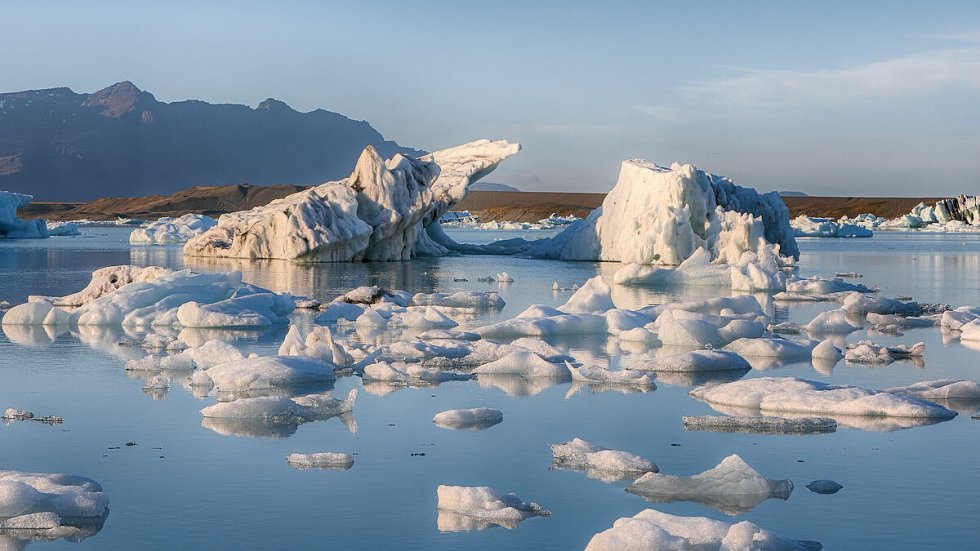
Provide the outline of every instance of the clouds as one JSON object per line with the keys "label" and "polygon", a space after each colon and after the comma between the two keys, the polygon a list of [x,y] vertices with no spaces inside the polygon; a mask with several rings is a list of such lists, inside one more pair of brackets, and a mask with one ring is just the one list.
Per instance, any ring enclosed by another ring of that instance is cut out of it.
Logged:
{"label": "clouds", "polygon": [[736,69],[738,74],[732,77],[700,82],[683,88],[693,98],[723,108],[753,111],[811,105],[837,105],[855,100],[900,98],[921,95],[957,87],[980,91],[980,47],[937,50],[850,67],[810,71]]}

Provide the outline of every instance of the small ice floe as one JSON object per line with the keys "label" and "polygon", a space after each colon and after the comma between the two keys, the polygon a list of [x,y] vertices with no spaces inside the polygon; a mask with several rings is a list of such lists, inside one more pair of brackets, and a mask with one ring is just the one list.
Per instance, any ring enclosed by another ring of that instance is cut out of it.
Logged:
{"label": "small ice floe", "polygon": [[886,389],[882,392],[914,397],[926,400],[980,400],[980,384],[974,381],[951,379],[940,379],[920,382],[905,386]]}
{"label": "small ice floe", "polygon": [[960,329],[960,337],[961,341],[968,341],[975,342],[980,341],[980,318],[964,325]]}
{"label": "small ice floe", "polygon": [[473,330],[484,338],[518,337],[523,336],[540,337],[564,335],[605,334],[607,330],[607,322],[604,316],[596,314],[567,314],[556,309],[540,305],[533,305],[514,318],[503,321],[482,326]]}
{"label": "small ice floe", "polygon": [[684,416],[683,421],[684,429],[690,431],[700,431],[757,434],[774,434],[797,435],[832,433],[836,431],[837,423],[834,419],[818,417],[789,418],[769,416]]}
{"label": "small ice floe", "polygon": [[158,375],[149,379],[143,384],[142,388],[144,392],[149,391],[168,390],[170,386],[169,380],[165,376]]}
{"label": "small ice floe", "polygon": [[634,479],[646,473],[659,471],[656,464],[637,455],[625,451],[613,450],[592,444],[579,438],[574,438],[567,443],[550,445],[553,456],[552,469],[560,469],[584,471],[587,477],[607,482],[611,482],[627,479]]}
{"label": "small ice floe", "polygon": [[354,359],[343,346],[334,341],[332,334],[329,328],[322,326],[314,327],[307,335],[305,339],[302,338],[298,326],[292,325],[277,353],[281,356],[294,356],[312,358],[330,362],[338,366],[348,366],[354,363]]}
{"label": "small ice floe", "polygon": [[664,356],[656,356],[638,355],[623,357],[623,365],[628,369],[661,372],[702,372],[725,371],[747,371],[751,369],[751,365],[741,356],[734,352],[722,350],[696,350],[679,354]]}
{"label": "small ice floe", "polygon": [[870,341],[860,341],[849,346],[844,358],[846,362],[872,364],[889,364],[899,359],[910,358],[921,358],[924,352],[925,345],[922,341],[910,347],[903,345],[888,347],[878,345]]}
{"label": "small ice floe", "polygon": [[177,218],[166,217],[147,224],[143,227],[134,229],[129,238],[130,244],[141,245],[158,245],[183,243],[217,225],[219,221],[208,216],[196,214],[186,214]]}
{"label": "small ice floe", "polygon": [[873,293],[874,290],[864,285],[855,283],[847,282],[840,279],[831,279],[816,277],[805,279],[800,279],[786,283],[786,292],[790,293],[811,294],[819,295],[846,292]]}
{"label": "small ice floe", "polygon": [[70,314],[65,311],[46,302],[31,302],[15,306],[7,311],[2,319],[2,324],[6,326],[67,326],[70,322]]}
{"label": "small ice floe", "polygon": [[730,515],[746,512],[768,499],[788,499],[793,489],[791,480],[774,480],[765,478],[749,466],[736,454],[727,457],[716,467],[690,477],[682,477],[651,472],[642,476],[627,488],[627,492],[637,494],[652,502],[661,502],[692,501],[718,510]]}
{"label": "small ice floe", "polygon": [[443,428],[459,430],[481,430],[489,428],[503,421],[503,414],[500,410],[492,408],[473,408],[469,409],[459,409],[443,411],[435,415],[432,422],[438,426]]}
{"label": "small ice floe", "polygon": [[419,334],[416,338],[423,341],[444,340],[451,340],[474,341],[480,340],[480,335],[476,333],[468,331],[462,331],[442,329],[433,329]]}
{"label": "small ice floe", "polygon": [[611,288],[599,275],[590,279],[579,289],[574,293],[564,305],[557,307],[560,312],[573,314],[602,313],[615,308],[611,295]]}
{"label": "small ice floe", "polygon": [[704,517],[689,517],[666,514],[653,509],[646,509],[634,516],[617,519],[612,527],[593,536],[585,549],[587,551],[610,551],[699,550],[704,549],[770,551],[816,551],[822,548],[820,543],[812,541],[798,541],[785,538],[747,521],[732,524]]}
{"label": "small ice floe", "polygon": [[822,479],[811,482],[805,487],[811,491],[818,494],[829,495],[835,494],[843,488],[843,486],[835,481]]}
{"label": "small ice floe", "polygon": [[500,311],[505,305],[505,300],[496,292],[459,291],[454,293],[434,293],[430,294],[420,293],[413,295],[412,303],[417,306],[435,306],[459,309],[469,309],[475,312],[486,311]]}
{"label": "small ice floe", "polygon": [[523,501],[513,493],[503,494],[489,487],[471,487],[439,485],[437,489],[438,505],[438,528],[442,532],[476,531],[498,526],[510,529],[516,528],[521,521],[534,516],[550,516],[550,512],[541,508],[537,503]]}
{"label": "small ice floe", "polygon": [[363,370],[362,377],[365,382],[374,381],[422,386],[457,380],[469,380],[471,376],[452,372],[444,371],[434,367],[427,367],[417,363],[377,361],[366,365]]}
{"label": "small ice floe", "polygon": [[274,388],[286,388],[320,384],[326,385],[335,382],[334,365],[314,358],[295,356],[269,356],[267,357],[254,357],[218,364],[206,370],[195,372],[193,382],[199,386],[213,384],[216,390],[223,392],[244,391]]}
{"label": "small ice floe", "polygon": [[292,397],[266,396],[251,398],[244,398],[228,402],[219,402],[200,410],[205,418],[221,419],[264,420],[280,424],[295,424],[324,419],[352,412],[356,398],[357,390],[352,388],[345,399],[341,400],[333,397],[329,392]]}
{"label": "small ice floe", "polygon": [[847,334],[860,329],[860,325],[851,322],[848,318],[848,311],[842,308],[819,313],[805,327],[808,333],[817,335],[840,334]]}
{"label": "small ice floe", "polygon": [[958,331],[965,325],[980,318],[980,307],[974,306],[961,306],[961,307],[943,312],[940,319],[940,326],[945,330],[954,331]]}
{"label": "small ice floe", "polygon": [[845,310],[850,313],[855,314],[865,314],[869,313],[886,314],[895,314],[912,316],[921,314],[923,310],[921,305],[915,302],[904,302],[894,299],[879,296],[871,297],[858,292],[852,292],[844,297],[842,303]]}
{"label": "small ice floe", "polygon": [[52,415],[46,416],[37,416],[32,412],[24,410],[20,410],[13,408],[7,408],[0,417],[4,422],[8,424],[14,421],[32,420],[32,421],[50,425],[58,425],[63,424],[64,420],[62,417]]}
{"label": "small ice floe", "polygon": [[843,278],[863,278],[863,274],[856,272],[836,272],[834,277]]}
{"label": "small ice floe", "polygon": [[552,290],[555,291],[560,291],[564,289],[555,281],[552,286]]}
{"label": "small ice floe", "polygon": [[295,453],[289,454],[286,458],[287,464],[293,468],[304,469],[343,470],[348,470],[353,466],[354,460],[352,455],[346,453],[326,452],[318,452],[320,453],[304,454]]}
{"label": "small ice floe", "polygon": [[910,421],[909,425],[920,424],[915,421],[936,422],[955,418],[956,413],[936,404],[915,398],[848,385],[834,385],[792,377],[761,377],[693,389],[689,394],[714,406],[730,407],[751,411],[833,416],[839,423],[847,421],[846,425],[864,427],[858,418],[865,417],[883,418],[889,417]]}
{"label": "small ice floe", "polygon": [[11,303],[5,300],[1,301],[0,302],[0,310],[6,310],[10,308],[11,308]]}
{"label": "small ice floe", "polygon": [[496,277],[491,275],[489,275],[484,277],[480,277],[476,280],[479,282],[494,282],[496,281]]}
{"label": "small ice floe", "polygon": [[796,341],[783,338],[742,338],[734,341],[725,346],[724,350],[735,353],[743,357],[757,357],[776,358],[784,360],[790,360],[810,357],[813,349],[818,343],[817,341]]}
{"label": "small ice floe", "polygon": [[81,235],[78,223],[65,221],[45,221],[49,236],[53,237],[70,236],[77,236]]}
{"label": "small ice floe", "polygon": [[513,283],[514,281],[512,276],[506,272],[502,272],[497,274],[496,281],[500,283]]}
{"label": "small ice floe", "polygon": [[595,384],[603,386],[633,386],[648,389],[655,388],[654,378],[650,374],[635,370],[626,369],[617,371],[608,369],[598,365],[576,367],[566,360],[565,365],[570,371],[573,382],[588,384]]}
{"label": "small ice floe", "polygon": [[322,324],[326,324],[335,323],[342,319],[349,321],[354,321],[364,313],[365,308],[361,306],[343,301],[340,301],[320,306],[321,312],[314,320],[315,323]]}
{"label": "small ice floe", "polygon": [[571,376],[567,367],[563,364],[549,362],[531,351],[523,349],[518,349],[495,361],[479,366],[472,372],[479,375],[503,374],[518,375],[524,378],[554,378],[566,381],[570,380]]}
{"label": "small ice floe", "polygon": [[916,317],[912,317],[893,314],[882,314],[868,313],[866,319],[874,328],[895,327],[903,329],[913,328],[932,327],[942,324],[942,314],[936,314]]}
{"label": "small ice floe", "polygon": [[731,313],[732,315],[709,314],[673,308],[665,311],[658,316],[655,324],[659,340],[665,345],[692,347],[707,347],[720,348],[724,345],[740,338],[757,338],[763,335],[768,322],[764,323],[753,315],[742,315]]}
{"label": "small ice floe", "polygon": [[[0,470],[0,523],[0,532],[16,529],[56,529],[60,527],[83,526],[87,524],[94,524],[100,527],[108,513],[109,500],[98,483],[92,479],[66,474],[50,474]],[[66,537],[72,534],[64,534],[55,537]]]}
{"label": "small ice floe", "polygon": [[454,328],[460,324],[434,307],[430,306],[423,307],[410,307],[401,315],[400,320],[405,326],[419,330],[444,329]]}

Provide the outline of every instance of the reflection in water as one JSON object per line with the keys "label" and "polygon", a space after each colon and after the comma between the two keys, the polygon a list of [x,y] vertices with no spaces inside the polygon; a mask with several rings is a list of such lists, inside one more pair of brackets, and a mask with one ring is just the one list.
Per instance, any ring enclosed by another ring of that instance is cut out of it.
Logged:
{"label": "reflection in water", "polygon": [[479,385],[484,388],[496,388],[513,397],[528,397],[537,395],[555,385],[568,382],[568,378],[556,377],[540,377],[525,379],[519,375],[503,374],[477,374],[477,380]]}
{"label": "reflection in water", "polygon": [[49,345],[55,342],[59,336],[68,332],[68,326],[56,326],[46,325],[42,326],[12,325],[2,325],[2,329],[7,338],[12,342],[20,345],[29,346],[44,346]]}
{"label": "reflection in water", "polygon": [[501,527],[510,530],[516,528],[522,520],[514,518],[503,518],[495,519],[479,518],[460,513],[440,509],[438,512],[437,524],[439,532],[468,532],[484,530],[493,527]]}
{"label": "reflection in water", "polygon": [[792,483],[787,480],[785,484],[766,492],[743,494],[736,494],[686,493],[682,492],[674,493],[667,493],[647,492],[642,487],[632,486],[628,487],[626,491],[640,496],[649,502],[656,503],[693,502],[719,511],[729,516],[733,516],[749,512],[763,502],[770,499],[788,500],[793,488]]}
{"label": "reflection in water", "polygon": [[80,542],[97,534],[101,531],[109,514],[108,508],[101,517],[87,518],[76,517],[68,518],[61,518],[59,526],[52,528],[26,529],[10,529],[0,528],[0,551],[20,551],[27,548],[28,544],[32,542],[48,542],[61,539],[71,542]]}
{"label": "reflection in water", "polygon": [[[242,419],[206,417],[202,419],[201,426],[221,435],[226,436],[269,438],[286,438],[294,434],[302,423],[294,421],[279,421],[272,419]],[[336,416],[345,426],[351,434],[357,433],[357,424],[353,413],[346,413]]]}

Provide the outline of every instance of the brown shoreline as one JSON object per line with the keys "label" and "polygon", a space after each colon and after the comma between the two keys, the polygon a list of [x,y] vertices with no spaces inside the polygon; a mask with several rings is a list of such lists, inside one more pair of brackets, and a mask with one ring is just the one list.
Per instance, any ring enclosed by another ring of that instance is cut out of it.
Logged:
{"label": "brown shoreline", "polygon": [[[254,208],[303,189],[299,186],[286,185],[276,186],[231,185],[227,186],[201,186],[187,189],[169,196],[158,195],[132,198],[105,198],[85,203],[49,202],[32,203],[20,211],[20,216],[27,218],[44,218],[52,220],[114,220],[118,218],[151,219],[193,213],[217,216],[225,213]],[[534,222],[547,217],[553,213],[583,217],[601,204],[605,193],[521,192],[473,191],[453,210],[473,212],[484,221],[505,221]],[[934,204],[939,198],[877,197],[790,197],[783,197],[792,217],[804,214],[811,216],[838,218],[845,215],[853,217],[863,212],[893,218],[909,212],[918,203]]]}

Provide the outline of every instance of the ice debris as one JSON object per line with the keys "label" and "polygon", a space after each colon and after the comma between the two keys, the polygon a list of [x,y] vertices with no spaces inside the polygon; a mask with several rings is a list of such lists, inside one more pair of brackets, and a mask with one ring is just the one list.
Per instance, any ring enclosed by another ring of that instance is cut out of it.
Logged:
{"label": "ice debris", "polygon": [[553,459],[552,468],[585,471],[587,476],[591,478],[609,482],[631,478],[634,479],[646,473],[659,471],[656,464],[637,455],[625,451],[613,450],[592,444],[579,438],[574,438],[567,443],[551,445]]}
{"label": "ice debris", "polygon": [[541,508],[537,503],[523,501],[513,493],[504,494],[489,487],[472,487],[439,485],[437,489],[438,507],[438,526],[440,531],[449,532],[482,530],[496,525],[509,529],[516,528],[521,521],[534,516],[550,516],[550,512]]}

